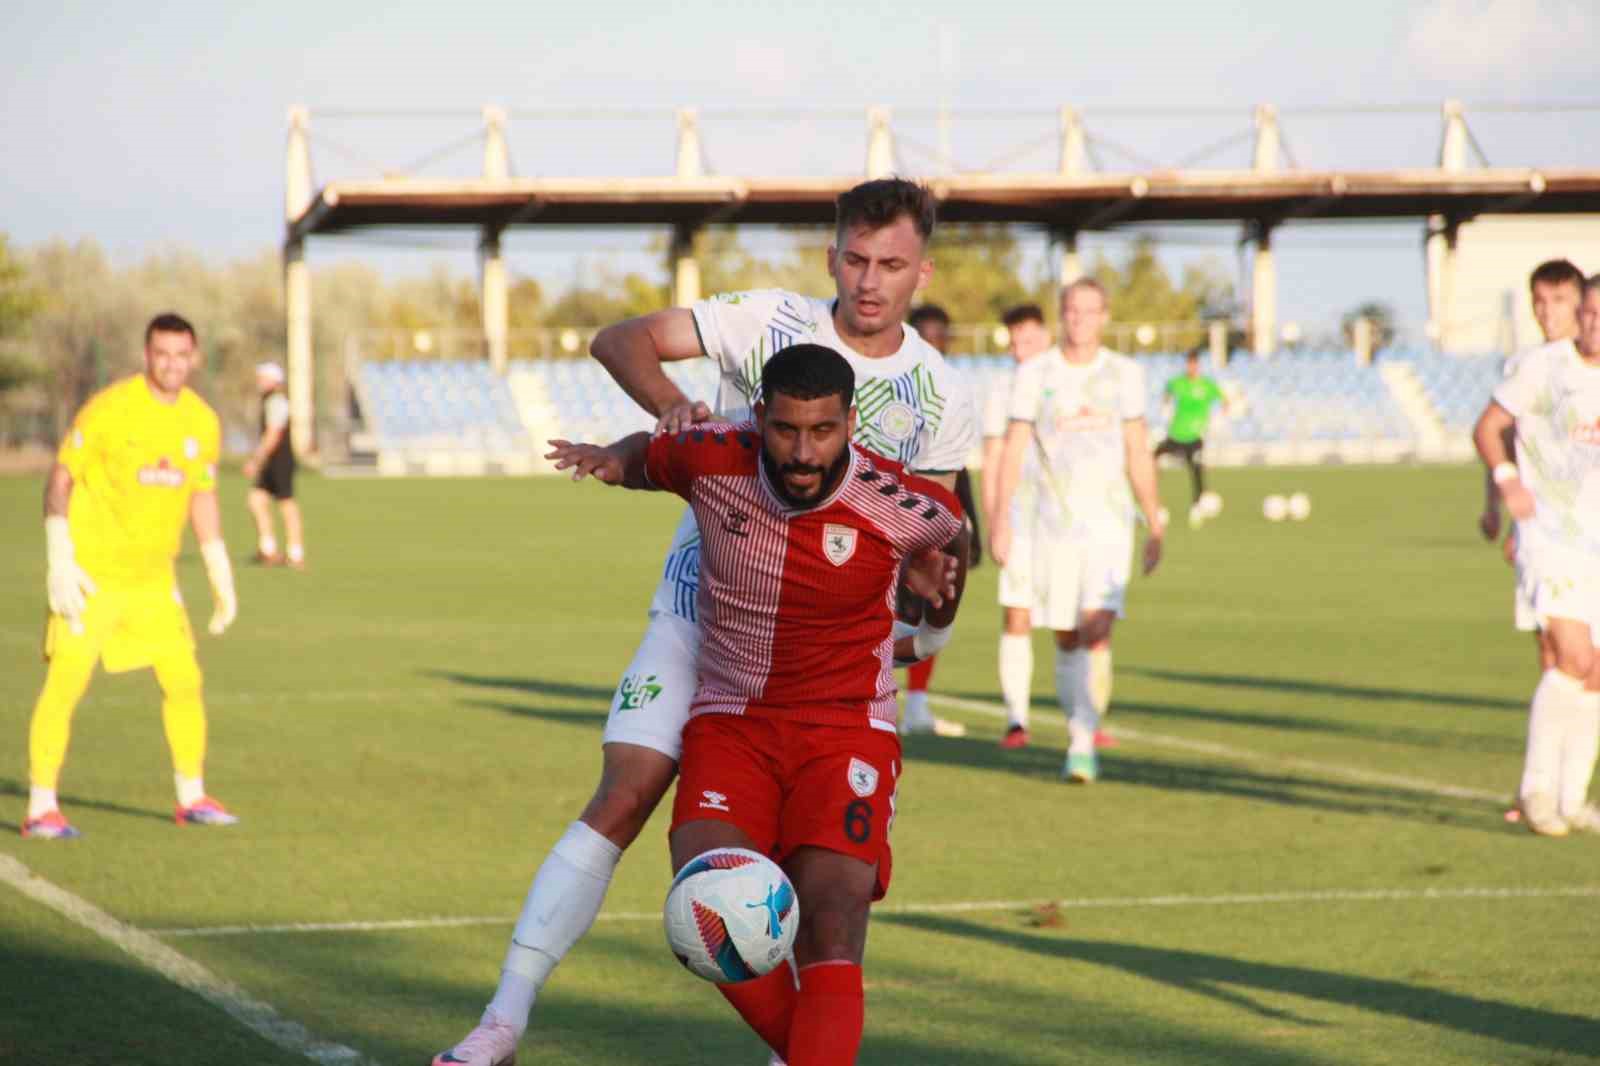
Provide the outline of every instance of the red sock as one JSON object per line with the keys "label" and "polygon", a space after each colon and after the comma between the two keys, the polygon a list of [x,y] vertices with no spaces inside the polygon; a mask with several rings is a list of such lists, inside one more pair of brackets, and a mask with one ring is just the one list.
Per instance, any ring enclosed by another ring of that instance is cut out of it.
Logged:
{"label": "red sock", "polygon": [[853,1066],[862,1039],[865,1012],[862,967],[842,960],[811,964],[801,969],[799,997],[794,1012],[786,1061],[790,1066]]}
{"label": "red sock", "polygon": [[723,995],[753,1030],[780,1056],[784,1055],[799,995],[791,965],[787,960],[769,974],[753,980],[718,986]]}
{"label": "red sock", "polygon": [[908,692],[924,691],[928,689],[937,656],[916,663],[908,668]]}

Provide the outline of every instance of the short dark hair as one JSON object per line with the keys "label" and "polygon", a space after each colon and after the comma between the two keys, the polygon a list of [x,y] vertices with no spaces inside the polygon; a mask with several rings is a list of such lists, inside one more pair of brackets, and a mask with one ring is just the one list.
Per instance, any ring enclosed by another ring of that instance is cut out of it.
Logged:
{"label": "short dark hair", "polygon": [[1586,280],[1580,269],[1569,260],[1563,258],[1545,261],[1537,266],[1531,274],[1529,279],[1530,289],[1537,284],[1552,285],[1568,283],[1577,287],[1581,294],[1586,287]]}
{"label": "short dark hair", "polygon": [[935,229],[936,213],[934,196],[928,188],[916,182],[901,178],[884,178],[861,183],[841,194],[836,201],[836,231],[841,242],[846,231],[857,226],[865,226],[874,230],[890,224],[902,217],[909,217],[924,242],[930,239]]}
{"label": "short dark hair", "polygon": [[1009,329],[1026,322],[1036,322],[1042,326],[1045,322],[1044,312],[1037,304],[1028,303],[1014,306],[1006,311],[1002,316],[1002,323]]}
{"label": "short dark hair", "polygon": [[1185,361],[1197,361],[1201,360],[1204,347],[1200,345],[1196,345],[1186,351],[1185,356]]}
{"label": "short dark hair", "polygon": [[779,394],[802,400],[813,400],[839,394],[847,411],[853,402],[855,378],[854,372],[847,360],[835,350],[822,345],[806,343],[790,346],[779,351],[768,360],[762,372],[761,390],[763,403],[770,404],[774,396]]}
{"label": "short dark hair", "polygon": [[908,322],[914,329],[918,329],[923,323],[936,322],[948,327],[951,322],[949,314],[939,305],[930,303],[918,306],[911,311],[908,316]]}
{"label": "short dark hair", "polygon": [[149,323],[145,331],[144,342],[148,345],[154,333],[160,332],[188,334],[193,342],[197,343],[197,334],[192,324],[180,315],[174,312],[165,312],[155,316]]}

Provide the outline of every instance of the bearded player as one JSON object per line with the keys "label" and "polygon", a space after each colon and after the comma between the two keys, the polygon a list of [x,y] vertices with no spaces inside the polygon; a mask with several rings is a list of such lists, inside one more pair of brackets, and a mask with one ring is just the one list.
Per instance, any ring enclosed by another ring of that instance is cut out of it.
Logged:
{"label": "bearded player", "polygon": [[[862,965],[870,904],[886,894],[892,867],[889,837],[901,772],[893,664],[933,653],[947,638],[959,600],[967,549],[960,508],[952,494],[849,442],[857,423],[851,400],[854,376],[845,358],[819,345],[803,344],[782,351],[766,365],[753,425],[710,424],[670,436],[635,435],[605,449],[553,440],[555,465],[614,484],[674,491],[690,502],[702,532],[700,680],[684,736],[670,841],[674,871],[712,848],[741,847],[772,855],[794,883],[802,917],[793,953],[799,981],[786,966],[752,982],[721,987],[759,1035],[791,1066],[837,1066],[855,1061],[864,1023]],[[915,633],[896,639],[893,613],[896,579],[903,560],[931,565],[938,574],[927,614]]]}
{"label": "bearded player", "polygon": [[[714,359],[720,370],[716,412],[731,421],[744,421],[760,391],[763,369],[774,352],[799,343],[819,343],[841,354],[855,374],[856,443],[950,489],[976,441],[976,417],[966,393],[941,356],[904,323],[914,296],[933,273],[927,247],[935,222],[932,193],[911,181],[886,179],[860,184],[838,197],[836,230],[827,263],[837,291],[831,302],[778,290],[722,294],[683,309],[662,311],[612,325],[597,335],[590,351],[639,405],[657,418],[657,431],[673,435],[712,417],[710,405],[688,399],[663,371],[663,363],[703,357]],[[435,1066],[500,1066],[512,1059],[538,991],[562,958],[595,921],[618,862],[673,783],[693,693],[701,636],[697,604],[702,540],[692,512],[686,512],[672,539],[643,640],[617,688],[603,735],[601,779],[589,803],[556,844],[532,882],[503,964],[499,985],[479,1024],[457,1047],[434,1058]]]}

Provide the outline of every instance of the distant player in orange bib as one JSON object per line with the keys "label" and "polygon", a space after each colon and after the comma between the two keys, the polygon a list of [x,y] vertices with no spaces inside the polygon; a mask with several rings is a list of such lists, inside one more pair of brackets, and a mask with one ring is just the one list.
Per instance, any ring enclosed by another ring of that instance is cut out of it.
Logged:
{"label": "distant player in orange bib", "polygon": [[238,820],[205,793],[202,776],[206,742],[206,721],[194,640],[173,571],[186,520],[194,527],[216,602],[208,631],[219,636],[237,616],[237,596],[222,533],[215,483],[221,428],[214,410],[185,385],[197,359],[196,332],[184,318],[168,312],[153,319],[145,330],[144,371],[102,390],[81,409],[49,475],[44,504],[48,559],[47,678],[32,715],[29,743],[31,793],[21,835],[38,839],[67,839],[81,835],[60,812],[56,786],[67,750],[72,716],[99,661],[110,673],[153,667],[163,692],[162,720],[174,763],[178,824],[229,825]]}

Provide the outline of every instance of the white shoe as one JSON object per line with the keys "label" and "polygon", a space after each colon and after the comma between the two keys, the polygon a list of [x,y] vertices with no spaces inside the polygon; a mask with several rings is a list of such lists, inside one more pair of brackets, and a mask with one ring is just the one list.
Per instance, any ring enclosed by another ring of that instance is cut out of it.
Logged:
{"label": "white shoe", "polygon": [[514,1027],[486,1013],[485,1018],[460,1042],[449,1050],[441,1053],[432,1060],[431,1066],[514,1066],[515,1056],[520,1034]]}
{"label": "white shoe", "polygon": [[1555,797],[1545,793],[1535,793],[1521,798],[1520,805],[1523,815],[1522,822],[1534,833],[1545,836],[1563,837],[1569,834],[1569,824],[1560,817]]}
{"label": "white shoe", "polygon": [[768,1066],[787,1066],[784,1060],[775,1052],[770,1055]]}
{"label": "white shoe", "polygon": [[922,734],[934,734],[937,730],[937,720],[925,706],[914,710],[913,705],[908,702],[903,710],[900,731],[903,735]]}
{"label": "white shoe", "polygon": [[1566,820],[1569,829],[1593,833],[1600,833],[1600,810],[1594,803],[1587,803],[1575,814]]}

